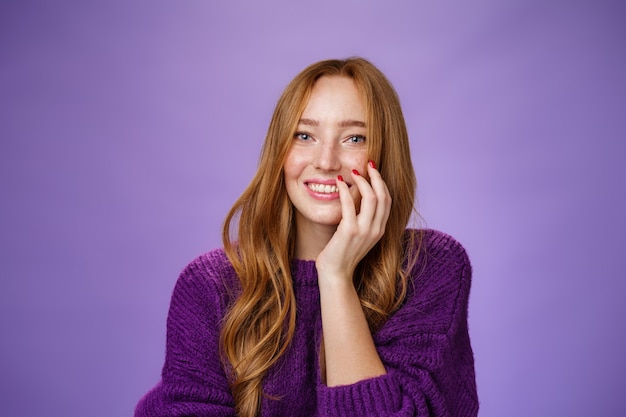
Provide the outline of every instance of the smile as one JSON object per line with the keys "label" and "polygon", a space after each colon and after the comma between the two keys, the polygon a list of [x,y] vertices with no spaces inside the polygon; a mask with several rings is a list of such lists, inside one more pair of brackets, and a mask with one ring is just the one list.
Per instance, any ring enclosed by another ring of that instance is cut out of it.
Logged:
{"label": "smile", "polygon": [[338,192],[338,190],[337,186],[333,185],[312,183],[308,183],[307,185],[309,189],[315,192],[320,193],[329,194]]}

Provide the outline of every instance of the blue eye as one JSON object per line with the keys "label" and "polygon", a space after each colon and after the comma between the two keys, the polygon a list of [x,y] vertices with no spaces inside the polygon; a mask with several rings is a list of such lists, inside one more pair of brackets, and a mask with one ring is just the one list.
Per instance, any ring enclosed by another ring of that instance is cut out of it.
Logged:
{"label": "blue eye", "polygon": [[365,141],[366,140],[365,136],[361,135],[353,135],[348,138],[348,142],[353,143],[361,143]]}
{"label": "blue eye", "polygon": [[307,141],[311,139],[311,136],[305,133],[300,132],[296,132],[294,135],[294,138],[297,139],[304,141]]}

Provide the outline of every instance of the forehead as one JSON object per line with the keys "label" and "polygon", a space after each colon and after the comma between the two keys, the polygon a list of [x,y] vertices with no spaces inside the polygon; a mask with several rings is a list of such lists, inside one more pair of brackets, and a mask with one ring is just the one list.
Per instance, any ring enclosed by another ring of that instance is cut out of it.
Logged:
{"label": "forehead", "polygon": [[324,76],[317,80],[313,87],[311,94],[302,115],[303,118],[322,119],[339,119],[346,118],[365,121],[366,115],[364,101],[354,81],[350,78],[342,76]]}

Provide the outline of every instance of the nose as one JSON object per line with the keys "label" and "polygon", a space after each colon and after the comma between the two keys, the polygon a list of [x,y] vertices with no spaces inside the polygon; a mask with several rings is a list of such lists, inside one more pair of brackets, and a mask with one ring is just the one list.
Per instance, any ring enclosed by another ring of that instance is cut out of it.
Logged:
{"label": "nose", "polygon": [[339,151],[336,144],[332,141],[319,141],[316,152],[315,165],[316,168],[325,171],[339,171],[341,167]]}

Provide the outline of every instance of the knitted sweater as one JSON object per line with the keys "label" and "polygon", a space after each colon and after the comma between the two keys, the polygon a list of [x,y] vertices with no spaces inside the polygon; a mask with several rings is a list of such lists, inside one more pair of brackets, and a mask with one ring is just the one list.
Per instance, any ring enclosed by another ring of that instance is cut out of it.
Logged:
{"label": "knitted sweater", "polygon": [[[412,271],[408,293],[404,303],[373,336],[378,353],[387,370],[387,374],[344,386],[328,387],[320,378],[319,354],[322,332],[319,289],[314,261],[293,260],[292,265],[293,282],[297,306],[297,320],[295,334],[288,350],[265,377],[264,392],[273,398],[263,398],[260,416],[476,416],[478,407],[473,358],[467,326],[467,311],[471,272],[469,260],[462,246],[449,236],[433,230],[423,230],[422,247],[418,261]],[[232,300],[229,295],[238,284],[237,276],[222,249],[203,254],[189,264],[181,274],[173,291],[167,324],[166,356],[161,381],[141,399],[135,411],[135,417],[235,416],[234,403],[219,355],[220,322]]]}

